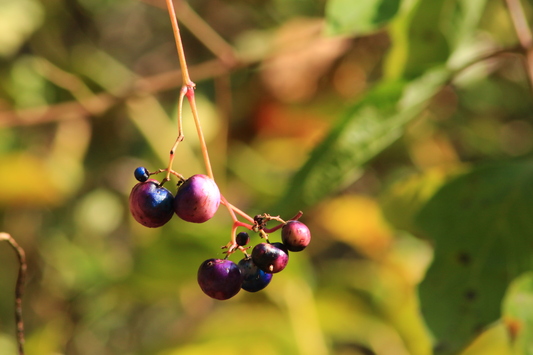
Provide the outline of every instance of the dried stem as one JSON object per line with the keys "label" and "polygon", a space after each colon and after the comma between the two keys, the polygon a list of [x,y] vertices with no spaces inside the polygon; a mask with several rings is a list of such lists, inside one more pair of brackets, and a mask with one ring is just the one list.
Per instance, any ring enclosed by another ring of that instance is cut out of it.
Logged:
{"label": "dried stem", "polygon": [[8,242],[17,254],[19,265],[19,270],[15,290],[15,311],[16,331],[19,355],[24,355],[24,324],[22,314],[22,299],[24,290],[26,275],[27,265],[24,251],[12,237],[7,233],[2,232],[0,235],[0,240],[4,240]]}

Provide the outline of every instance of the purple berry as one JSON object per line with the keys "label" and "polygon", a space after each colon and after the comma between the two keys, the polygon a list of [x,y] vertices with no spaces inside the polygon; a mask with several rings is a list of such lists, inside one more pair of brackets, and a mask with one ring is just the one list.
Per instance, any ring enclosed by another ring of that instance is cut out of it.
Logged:
{"label": "purple berry", "polygon": [[243,279],[240,269],[234,262],[226,259],[209,259],[204,261],[199,268],[197,278],[199,286],[205,294],[212,298],[220,300],[226,300],[236,295],[240,291]]}
{"label": "purple berry", "polygon": [[310,242],[311,238],[311,233],[307,226],[303,223],[299,221],[293,220],[289,220],[282,228],[282,241],[289,251],[297,252],[305,249]]}
{"label": "purple berry", "polygon": [[165,188],[160,186],[158,181],[150,179],[144,182],[140,182],[133,187],[129,197],[129,205],[130,211],[137,222],[147,227],[153,228],[162,226],[170,220],[173,215],[173,196],[171,192]]}
{"label": "purple berry", "polygon": [[178,190],[174,200],[174,212],[182,219],[189,222],[202,223],[212,218],[219,206],[221,197],[219,189],[213,179],[205,175],[199,174],[192,176],[181,185]]}
{"label": "purple berry", "polygon": [[149,178],[149,174],[148,170],[144,167],[139,167],[135,169],[134,174],[135,178],[140,182],[144,182],[148,180]]}
{"label": "purple berry", "polygon": [[242,289],[243,289],[249,292],[255,292],[259,291],[263,289],[269,284],[271,280],[273,275],[271,273],[267,273],[260,269],[255,265],[250,257],[248,257],[239,261],[238,266],[240,269],[243,276]]}
{"label": "purple berry", "polygon": [[255,246],[251,254],[254,264],[258,266],[262,271],[269,273],[275,273],[279,272],[285,268],[288,262],[289,257],[287,248],[281,243],[261,243]]}
{"label": "purple berry", "polygon": [[250,239],[249,234],[246,232],[239,232],[236,237],[236,241],[237,245],[242,246],[244,246],[248,244]]}

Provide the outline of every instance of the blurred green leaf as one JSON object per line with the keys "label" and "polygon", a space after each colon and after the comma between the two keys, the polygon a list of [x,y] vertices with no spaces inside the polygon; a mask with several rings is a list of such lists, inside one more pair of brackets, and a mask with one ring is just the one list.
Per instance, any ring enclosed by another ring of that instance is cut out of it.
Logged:
{"label": "blurred green leaf", "polygon": [[405,125],[420,114],[426,106],[427,102],[441,87],[449,77],[449,72],[442,68],[435,68],[416,80],[407,84],[402,82],[385,82],[378,85],[344,115],[314,150],[305,164],[293,177],[278,209],[288,212],[292,210],[311,205],[328,195],[337,191],[355,180],[358,176],[363,165],[394,142],[402,135]]}
{"label": "blurred green leaf", "polygon": [[529,272],[520,276],[513,281],[509,287],[505,296],[502,309],[504,320],[509,328],[511,336],[514,341],[518,353],[522,355],[529,355],[533,354],[533,272]]}
{"label": "blurred green leaf", "polygon": [[421,211],[417,219],[418,224],[430,239],[435,241],[435,259],[420,287],[422,311],[430,328],[437,338],[439,354],[450,354],[456,352],[482,328],[499,318],[500,305],[508,284],[512,279],[533,266],[530,244],[533,236],[533,222],[530,217],[533,213],[533,161],[512,161],[481,166],[443,186]]}
{"label": "blurred green leaf", "polygon": [[360,35],[372,32],[380,28],[394,17],[398,11],[400,6],[400,0],[370,0],[364,1],[342,0],[329,0],[326,5],[326,19],[327,25],[326,30],[328,34],[335,35],[345,34],[350,35]]}

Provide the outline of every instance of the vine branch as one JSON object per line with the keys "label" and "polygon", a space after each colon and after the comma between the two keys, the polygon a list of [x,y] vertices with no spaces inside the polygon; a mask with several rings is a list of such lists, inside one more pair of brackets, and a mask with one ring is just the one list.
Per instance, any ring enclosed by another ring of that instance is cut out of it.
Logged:
{"label": "vine branch", "polygon": [[0,232],[0,241],[4,240],[8,242],[16,253],[19,261],[19,270],[16,283],[15,292],[15,310],[16,332],[19,355],[24,355],[24,324],[22,314],[22,300],[26,276],[27,266],[25,252],[12,237],[9,233]]}

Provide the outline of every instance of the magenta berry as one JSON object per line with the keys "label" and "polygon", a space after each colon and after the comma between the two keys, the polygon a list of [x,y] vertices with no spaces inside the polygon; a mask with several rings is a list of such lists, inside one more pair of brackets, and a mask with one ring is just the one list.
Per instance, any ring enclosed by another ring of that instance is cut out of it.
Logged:
{"label": "magenta berry", "polygon": [[147,227],[153,228],[162,226],[170,220],[173,215],[173,202],[174,198],[171,192],[165,188],[159,185],[158,181],[151,179],[144,182],[140,182],[133,187],[129,197],[129,205],[130,211],[137,222]]}
{"label": "magenta berry", "polygon": [[275,242],[277,243],[261,243],[256,245],[252,251],[251,257],[255,265],[265,272],[270,273],[276,273],[282,271],[286,266],[288,262],[289,257],[287,248],[281,243]]}
{"label": "magenta berry", "polygon": [[303,223],[299,221],[293,220],[289,220],[282,228],[282,241],[289,251],[297,252],[302,250],[306,248],[310,242],[311,238],[311,233],[307,226]]}
{"label": "magenta berry", "polygon": [[226,300],[236,295],[240,291],[243,279],[240,269],[234,262],[226,259],[208,259],[201,264],[198,271],[197,280],[200,287],[205,294],[212,298],[220,300]]}
{"label": "magenta berry", "polygon": [[213,217],[219,207],[221,198],[219,189],[213,179],[205,175],[199,174],[192,176],[188,179],[179,187],[174,200],[174,211],[180,218],[186,221],[196,223],[201,223],[205,222]]}

